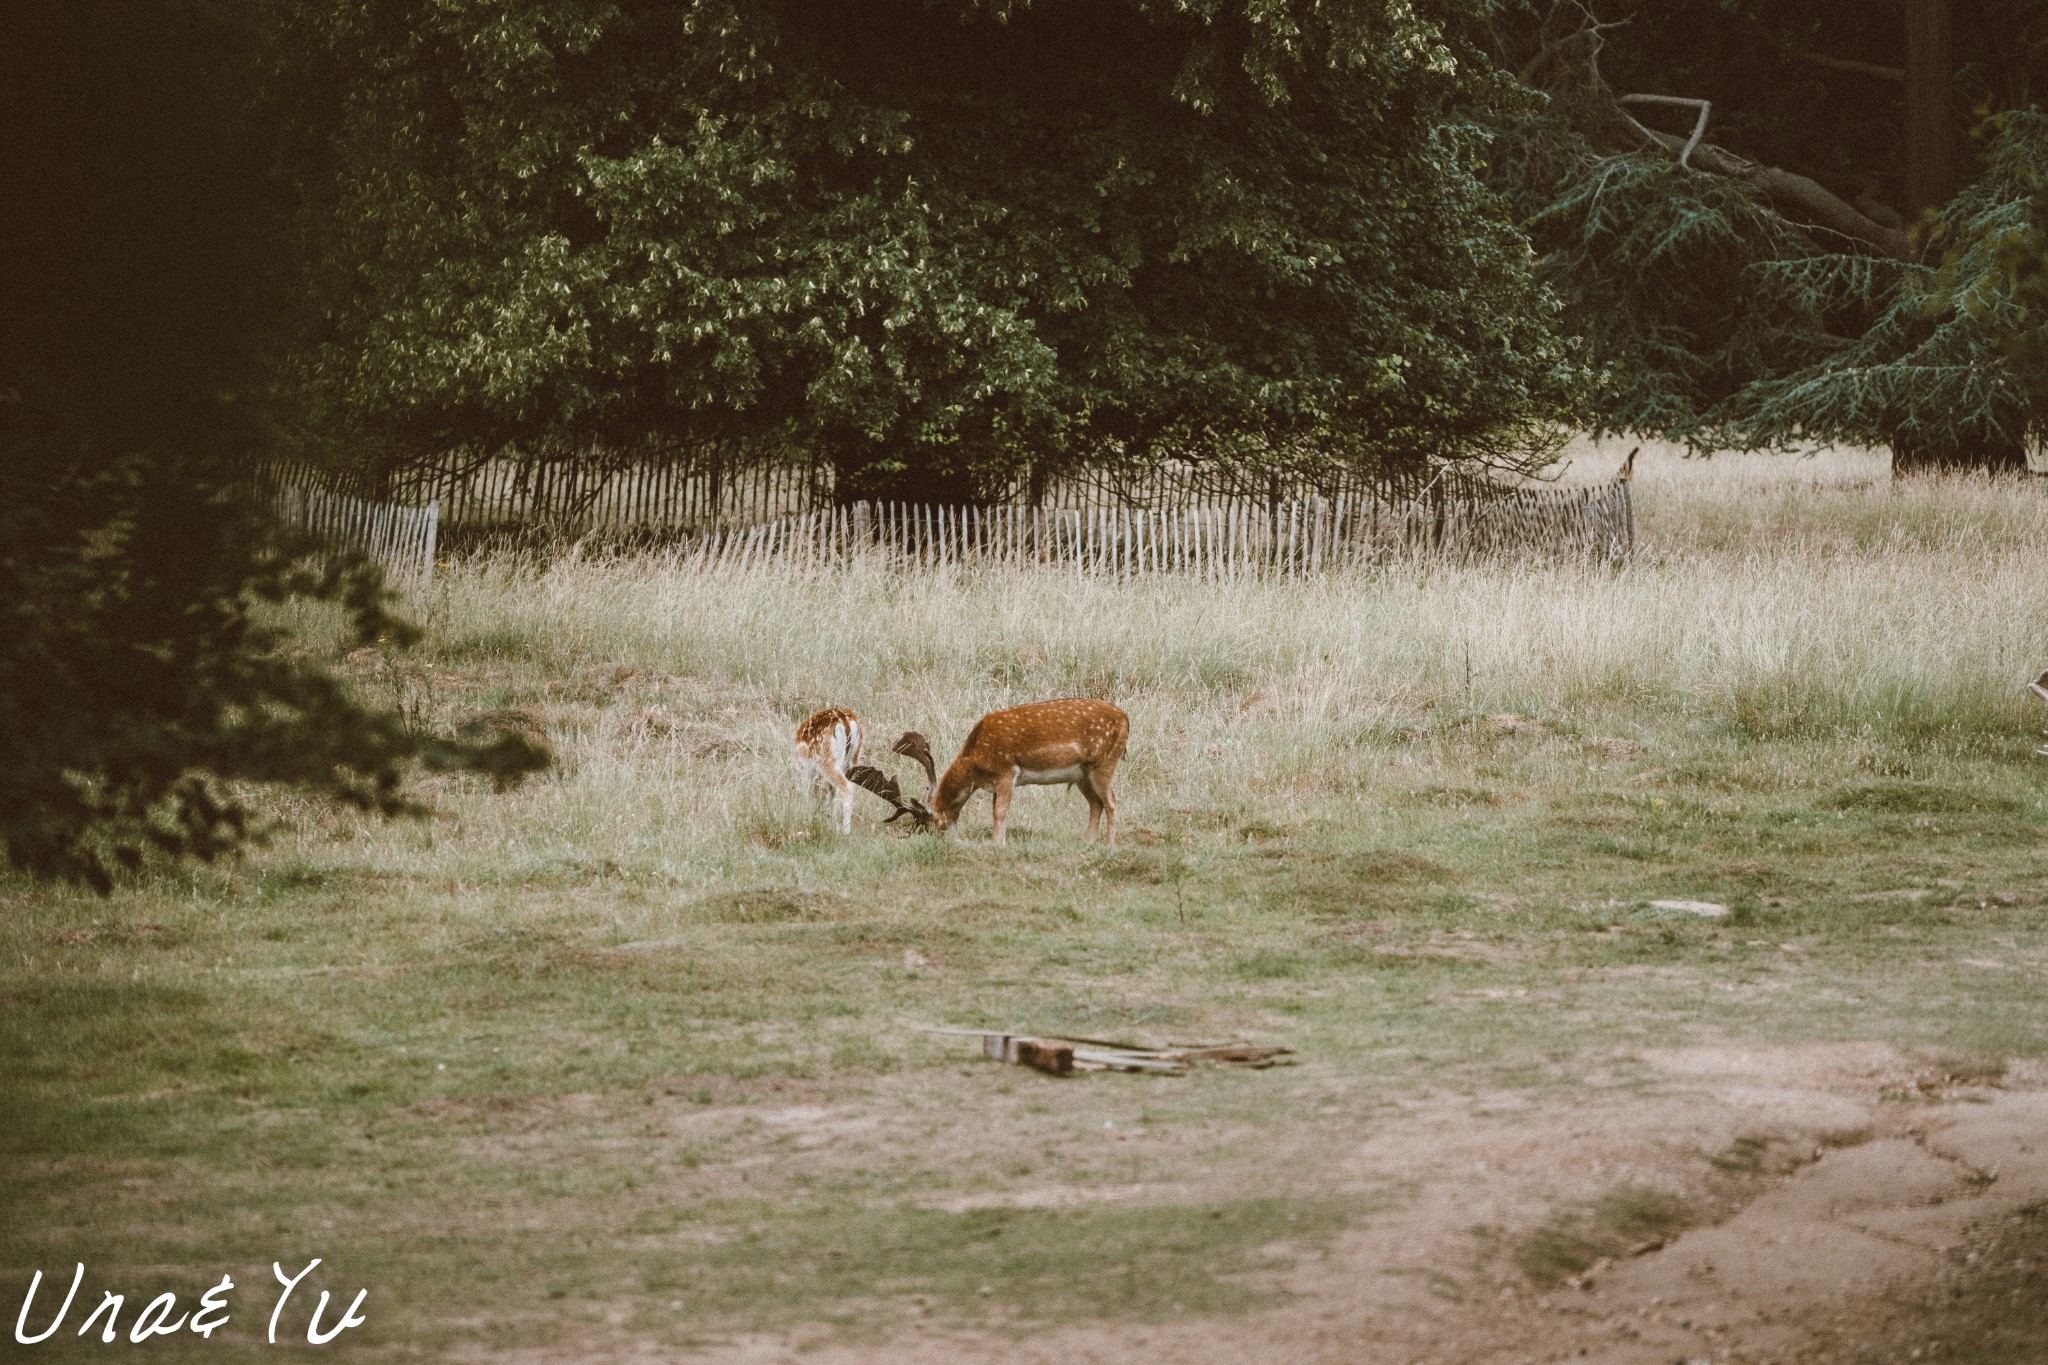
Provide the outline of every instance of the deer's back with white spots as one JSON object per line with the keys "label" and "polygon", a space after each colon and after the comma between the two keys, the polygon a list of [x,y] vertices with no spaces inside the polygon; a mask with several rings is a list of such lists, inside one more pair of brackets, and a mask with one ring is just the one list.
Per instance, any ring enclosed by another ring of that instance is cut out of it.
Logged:
{"label": "deer's back with white spots", "polygon": [[1119,707],[1101,700],[1070,698],[1033,703],[987,714],[976,724],[955,759],[938,780],[930,806],[938,829],[949,828],[975,793],[986,787],[993,793],[995,841],[1005,843],[1006,819],[1013,790],[1016,785],[1072,785],[1079,789],[1090,805],[1086,836],[1093,839],[1100,819],[1108,842],[1114,843],[1115,805],[1113,779],[1129,737],[1129,719]]}

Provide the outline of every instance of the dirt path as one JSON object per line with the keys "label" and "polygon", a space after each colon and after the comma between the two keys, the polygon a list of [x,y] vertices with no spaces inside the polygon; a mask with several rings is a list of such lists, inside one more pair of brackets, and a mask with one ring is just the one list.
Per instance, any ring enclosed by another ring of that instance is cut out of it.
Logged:
{"label": "dirt path", "polygon": [[[1470,1100],[1419,1105],[1352,1149],[1321,1153],[1335,1189],[1372,1196],[1384,1209],[1275,1280],[1285,1305],[1251,1316],[1156,1325],[1092,1324],[1030,1332],[1017,1339],[927,1327],[909,1305],[902,1332],[883,1343],[849,1344],[806,1333],[701,1341],[688,1360],[851,1364],[995,1360],[1070,1365],[1134,1362],[1438,1362],[1461,1365],[1570,1360],[1620,1365],[1685,1363],[2048,1359],[2048,1215],[2048,1067],[2013,1071],[1994,1084],[1959,1082],[1941,1067],[1881,1046],[1850,1045],[1776,1050],[1702,1049],[1646,1055],[1660,1079],[1649,1096],[1616,1095],[1569,1108]],[[1630,1219],[1683,1207],[1689,1226],[1626,1245]],[[582,1342],[577,1358],[675,1359],[674,1348]]]}

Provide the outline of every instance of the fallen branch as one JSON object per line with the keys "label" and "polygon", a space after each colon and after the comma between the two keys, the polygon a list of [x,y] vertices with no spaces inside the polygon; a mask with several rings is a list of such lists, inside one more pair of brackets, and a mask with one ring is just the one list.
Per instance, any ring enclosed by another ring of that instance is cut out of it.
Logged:
{"label": "fallen branch", "polygon": [[1623,114],[1649,144],[1690,156],[1694,167],[1740,180],[1756,188],[1783,217],[1856,241],[1894,259],[1913,263],[1920,258],[1907,233],[1879,224],[1808,177],[1751,161],[1712,144],[1691,144],[1676,136],[1652,130]]}
{"label": "fallen branch", "polygon": [[[1702,140],[1711,110],[1711,104],[1708,100],[1644,94],[1631,94],[1618,97],[1617,102],[1621,104],[1638,103],[1694,108],[1698,111],[1695,124],[1679,155],[1679,165],[1690,170],[1689,159]],[[1654,137],[1650,130],[1631,119],[1639,131]]]}
{"label": "fallen branch", "polygon": [[[1581,0],[1559,0],[1543,19],[1538,52],[1524,67],[1524,79],[1583,106],[1606,107],[1614,116],[1600,132],[1630,133],[1644,144],[1676,153],[1682,166],[1742,180],[1762,194],[1779,214],[1799,226],[1825,232],[1897,260],[1915,263],[1920,257],[1907,233],[1876,221],[1808,177],[1751,161],[1702,140],[1710,108],[1707,101],[1675,96],[1636,94],[1616,96],[1599,69],[1603,27]],[[1627,111],[1628,103],[1671,105],[1699,110],[1692,134],[1686,139],[1647,128]]]}

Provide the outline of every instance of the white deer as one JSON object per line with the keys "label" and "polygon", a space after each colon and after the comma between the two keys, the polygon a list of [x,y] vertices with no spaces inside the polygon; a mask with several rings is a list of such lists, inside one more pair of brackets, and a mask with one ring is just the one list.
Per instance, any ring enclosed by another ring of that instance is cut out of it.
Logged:
{"label": "white deer", "polygon": [[937,775],[927,740],[916,732],[905,733],[893,750],[921,762],[931,783],[928,807],[883,793],[923,829],[949,830],[974,794],[985,787],[993,792],[994,843],[1006,844],[1006,820],[1016,785],[1070,785],[1078,787],[1090,807],[1085,837],[1093,840],[1100,820],[1107,844],[1113,846],[1116,807],[1112,781],[1129,739],[1129,719],[1118,706],[1099,700],[1071,698],[1039,702],[990,713],[978,722],[943,775]]}
{"label": "white deer", "polygon": [[859,763],[862,741],[861,725],[855,712],[843,707],[830,707],[811,716],[797,727],[793,747],[793,763],[798,779],[814,797],[821,795],[838,804],[842,833],[850,833],[854,792],[846,774]]}

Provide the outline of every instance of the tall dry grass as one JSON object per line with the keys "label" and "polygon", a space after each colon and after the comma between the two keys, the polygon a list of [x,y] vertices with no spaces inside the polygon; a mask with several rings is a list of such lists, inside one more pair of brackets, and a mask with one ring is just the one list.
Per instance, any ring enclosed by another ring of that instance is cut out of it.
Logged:
{"label": "tall dry grass", "polygon": [[[792,820],[785,734],[810,708],[854,705],[878,732],[922,728],[944,749],[986,709],[1065,693],[1113,697],[1133,713],[1135,739],[1124,792],[1154,812],[1234,804],[1305,812],[1431,771],[1438,738],[1479,716],[1518,712],[1573,733],[1631,737],[1668,750],[1682,741],[1851,743],[1905,754],[2024,755],[2037,717],[2020,686],[2048,663],[2048,500],[2034,483],[1958,478],[1891,483],[1878,456],[1856,451],[1691,460],[1654,448],[1638,459],[1639,555],[1622,570],[1547,561],[1398,566],[1291,583],[1207,584],[1169,576],[1126,583],[1008,570],[904,574],[876,568],[704,578],[670,557],[471,560],[451,567],[412,608],[428,628],[426,661],[469,684],[437,695],[444,708],[555,702],[569,769],[538,793],[471,812],[478,857],[500,857],[515,844],[531,856],[683,857]],[[1577,448],[1567,477],[1607,474],[1624,452],[1614,445]]]}
{"label": "tall dry grass", "polygon": [[458,566],[422,606],[437,654],[535,661],[557,669],[600,660],[749,685],[796,707],[843,698],[908,700],[940,724],[1010,700],[1068,692],[1105,693],[1200,709],[1250,699],[1306,717],[1364,716],[1423,695],[1487,709],[1570,714],[1625,703],[1767,732],[1873,727],[1931,737],[2003,732],[2023,710],[2017,688],[2048,655],[2048,499],[2032,484],[1964,478],[1891,484],[1866,452],[1688,461],[1660,451],[1639,462],[1640,555],[1624,570],[1542,562],[1392,567],[1297,583],[1204,584],[1171,577],[1125,583],[1005,570],[904,575],[863,568],[810,577],[699,578],[665,556],[538,563],[499,558]]}

